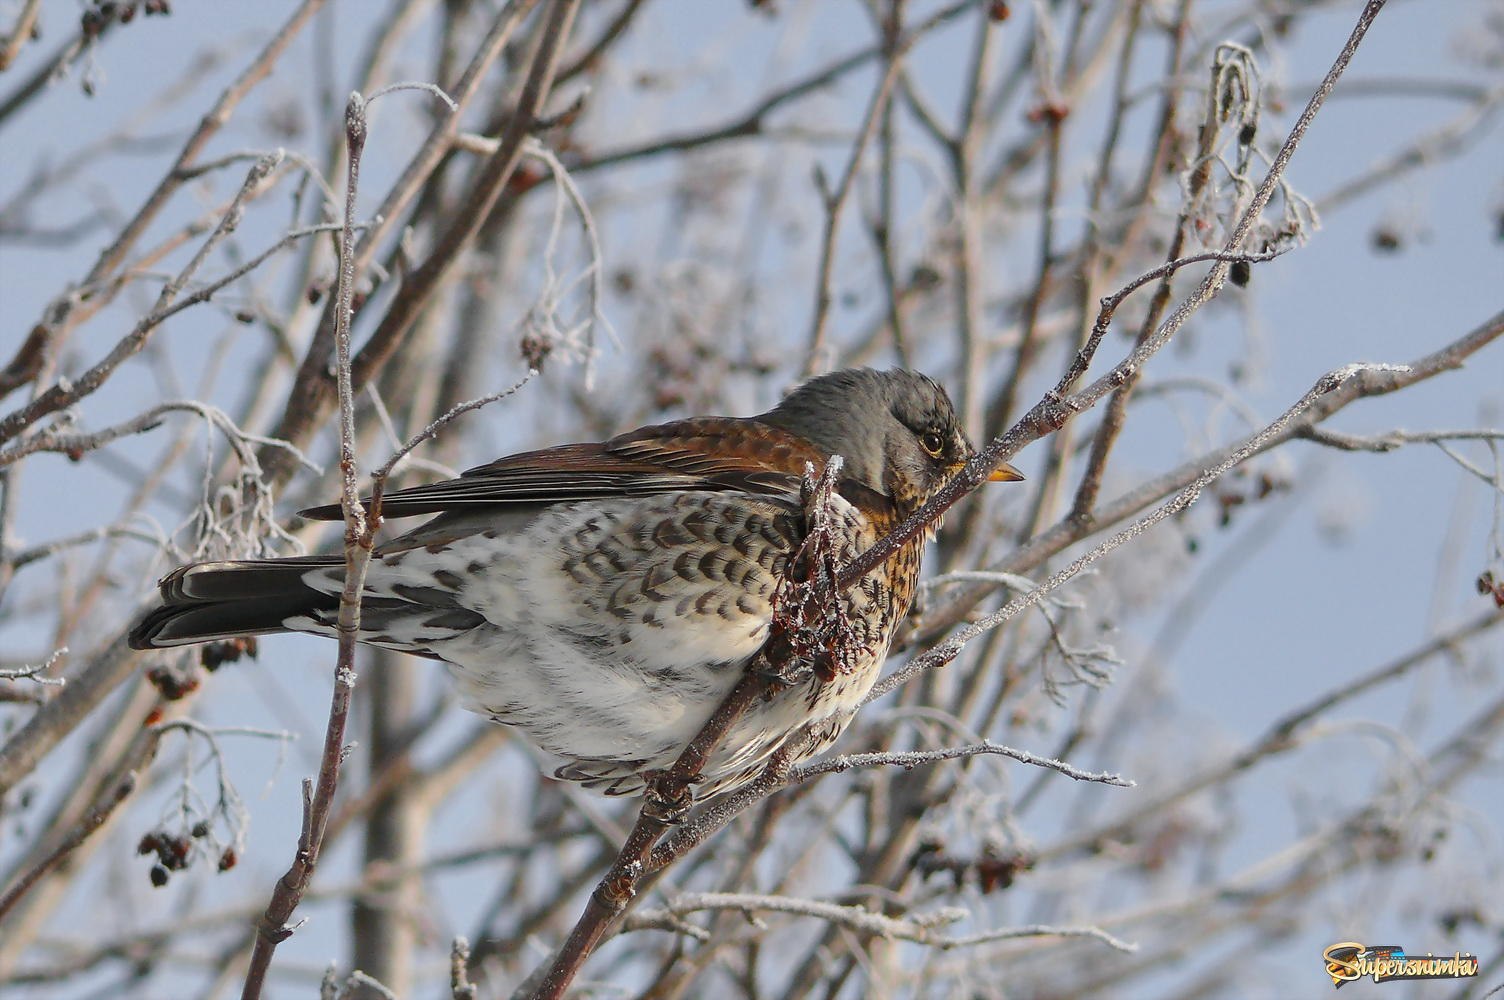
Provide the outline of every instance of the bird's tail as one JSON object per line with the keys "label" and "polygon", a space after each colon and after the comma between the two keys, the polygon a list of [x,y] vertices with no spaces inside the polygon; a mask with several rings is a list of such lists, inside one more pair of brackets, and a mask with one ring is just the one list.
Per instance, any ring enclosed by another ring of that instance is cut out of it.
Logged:
{"label": "bird's tail", "polygon": [[343,565],[342,556],[306,556],[264,560],[207,562],[182,567],[164,577],[159,583],[162,605],[148,613],[132,630],[127,641],[135,649],[165,648],[242,636],[291,631],[285,623],[292,618],[320,618],[338,611],[338,597],[305,584],[304,576],[313,570],[326,570]]}

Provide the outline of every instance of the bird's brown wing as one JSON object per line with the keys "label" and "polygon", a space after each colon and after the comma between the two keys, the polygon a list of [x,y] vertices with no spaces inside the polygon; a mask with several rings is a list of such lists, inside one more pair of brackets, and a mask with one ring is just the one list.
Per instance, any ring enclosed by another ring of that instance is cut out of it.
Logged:
{"label": "bird's brown wing", "polygon": [[[796,493],[806,460],[819,466],[825,457],[807,442],[781,429],[747,418],[702,417],[634,430],[603,443],[571,444],[511,455],[466,471],[460,477],[387,493],[382,500],[382,516],[390,518],[520,504],[545,504],[617,497],[637,497],[692,490],[727,491],[785,495]],[[304,518],[335,521],[342,516],[339,505],[331,504],[299,511]]]}

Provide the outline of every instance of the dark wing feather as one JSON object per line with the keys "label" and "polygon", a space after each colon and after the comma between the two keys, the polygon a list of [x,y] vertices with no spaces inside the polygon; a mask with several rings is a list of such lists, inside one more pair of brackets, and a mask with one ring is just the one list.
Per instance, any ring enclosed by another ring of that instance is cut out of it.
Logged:
{"label": "dark wing feather", "polygon": [[[460,477],[388,493],[382,498],[382,516],[390,518],[517,504],[546,504],[618,497],[638,497],[692,490],[732,491],[784,495],[797,492],[805,461],[820,463],[824,457],[809,444],[781,429],[750,419],[707,417],[642,428],[602,443],[571,444],[516,454],[466,471]],[[343,516],[338,504],[330,504],[298,512],[307,519],[336,520]]]}

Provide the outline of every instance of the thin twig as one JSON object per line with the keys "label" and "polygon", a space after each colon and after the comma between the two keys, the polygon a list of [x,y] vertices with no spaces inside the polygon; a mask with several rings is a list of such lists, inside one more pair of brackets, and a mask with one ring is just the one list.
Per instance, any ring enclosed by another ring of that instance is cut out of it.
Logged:
{"label": "thin twig", "polygon": [[1392,681],[1405,677],[1437,656],[1454,651],[1467,640],[1504,625],[1504,611],[1493,611],[1479,616],[1424,643],[1399,658],[1343,683],[1280,717],[1243,750],[1200,772],[1169,790],[1143,802],[1108,823],[1074,835],[1041,851],[1035,860],[1049,860],[1067,857],[1124,834],[1148,817],[1166,814],[1170,807],[1241,772],[1270,757],[1287,753],[1301,746],[1313,723],[1335,708]]}
{"label": "thin twig", "polygon": [[755,912],[775,912],[815,918],[883,939],[909,941],[944,950],[966,948],[998,940],[1026,937],[1085,937],[1097,940],[1117,950],[1132,953],[1138,946],[1124,942],[1100,929],[1088,927],[1057,927],[1041,925],[999,929],[954,938],[937,933],[937,928],[966,919],[969,915],[965,909],[948,908],[896,918],[857,906],[790,897],[741,893],[686,893],[673,898],[663,908],[638,912],[634,919],[649,927],[662,923],[665,915],[680,918],[695,912],[731,910],[749,915]]}
{"label": "thin twig", "polygon": [[74,851],[92,834],[105,824],[116,808],[136,790],[137,774],[132,770],[111,789],[108,795],[79,821],[47,856],[27,871],[0,896],[0,921],[36,883]]}
{"label": "thin twig", "polygon": [[831,278],[841,217],[869,143],[885,110],[889,106],[893,85],[902,66],[902,49],[893,50],[890,42],[884,72],[873,94],[852,145],[847,163],[834,190],[828,190],[822,174],[816,174],[825,216],[815,276],[815,301],[803,371],[804,377],[809,377],[827,366],[826,333],[832,299]]}
{"label": "thin twig", "polygon": [[25,0],[24,6],[17,14],[10,31],[0,39],[0,72],[7,71],[22,47],[32,38],[42,0]]}
{"label": "thin twig", "polygon": [[61,379],[25,406],[0,419],[0,443],[12,439],[41,417],[71,405],[98,389],[122,362],[144,349],[151,332],[173,312],[174,301],[212,251],[237,228],[243,217],[246,203],[264,191],[265,184],[281,164],[283,157],[280,151],[265,155],[250,169],[239,191],[213,231],[179,273],[162,288],[152,312],[138,323],[104,358],[75,380]]}
{"label": "thin twig", "polygon": [[951,661],[971,639],[1001,625],[1040,600],[1103,556],[1167,518],[1190,506],[1207,486],[1229,470],[1265,448],[1270,442],[1290,433],[1298,418],[1325,397],[1361,383],[1366,377],[1408,373],[1408,366],[1354,364],[1337,369],[1318,380],[1301,398],[1274,421],[1213,464],[1202,469],[1191,481],[1166,502],[1103,541],[1030,591],[1014,598],[996,611],[961,629],[953,636],[875,684],[867,696],[866,703],[874,700],[913,677]]}
{"label": "thin twig", "polygon": [[[269,74],[279,58],[326,0],[304,0],[244,71],[226,88],[181,149],[172,166],[108,247],[103,250],[79,285],[85,288],[102,282],[119,269],[127,254],[184,182],[179,172],[189,168],[253,88]],[[64,302],[38,323],[18,354],[26,353],[39,358],[54,351],[74,327],[103,305],[104,299],[93,301],[87,308],[80,308],[80,300],[74,299]],[[1,121],[25,92],[24,88],[0,109]],[[45,67],[38,80],[45,85],[56,66]],[[42,371],[41,363],[22,365],[33,376]],[[102,26],[107,31],[115,22],[114,16],[105,19]],[[12,434],[0,434],[0,440],[8,439]],[[14,360],[5,370],[17,367]]]}
{"label": "thin twig", "polygon": [[360,625],[361,595],[373,545],[373,518],[369,522],[358,496],[355,448],[354,399],[350,370],[350,325],[356,272],[354,259],[355,231],[354,219],[361,157],[367,133],[364,102],[360,94],[352,92],[346,109],[347,173],[344,223],[340,243],[340,265],[337,293],[338,308],[336,373],[340,407],[340,440],[341,502],[345,517],[345,576],[338,609],[338,653],[329,713],[316,788],[309,793],[305,781],[305,805],[302,829],[292,865],[278,881],[257,927],[257,934],[242,992],[243,1000],[259,998],[277,945],[293,933],[287,924],[311,881],[320,856],[345,751],[345,733],[355,682],[354,651]]}
{"label": "thin twig", "polygon": [[[437,237],[429,255],[406,276],[379,323],[351,362],[352,387],[360,390],[390,360],[458,260],[461,251],[471,243],[499,203],[523,153],[524,144],[550,92],[554,74],[580,0],[557,0],[551,3],[517,105],[502,136],[498,150],[480,168],[470,189],[452,214],[452,222]],[[303,442],[334,405],[335,395],[322,371],[329,345],[323,338],[322,322],[302,366],[275,436],[296,443]],[[388,197],[389,202],[434,167],[459,123],[451,113],[431,141],[435,148],[430,161],[422,152]],[[527,4],[510,5],[487,42],[503,40],[515,24],[515,15]],[[292,471],[284,459],[267,465],[273,480],[280,480]],[[453,95],[457,106],[463,108],[473,83]],[[385,203],[379,215],[390,219],[390,210]]]}
{"label": "thin twig", "polygon": [[815,777],[862,768],[892,766],[907,770],[937,762],[991,755],[1008,757],[1024,763],[1056,771],[1078,781],[1096,782],[1124,787],[1135,787],[1135,783],[1115,773],[1085,771],[1061,761],[983,740],[976,744],[930,751],[886,752],[840,755],[814,763],[793,768],[787,781],[792,785]]}
{"label": "thin twig", "polygon": [[[1222,463],[1231,455],[1245,452],[1250,442],[1261,441],[1248,455],[1265,453],[1324,421],[1356,400],[1392,393],[1461,367],[1469,358],[1504,335],[1504,311],[1500,311],[1446,346],[1403,364],[1367,367],[1308,407],[1303,418],[1288,425],[1282,433],[1267,437],[1262,430],[1231,444],[1200,454],[1172,469],[1142,483],[1098,508],[1089,525],[1069,515],[1013,552],[993,569],[1017,573],[1028,571],[1104,526],[1120,523],[1194,482],[1208,468]],[[994,586],[983,584],[957,596],[943,613],[932,613],[921,640],[955,626]]]}
{"label": "thin twig", "polygon": [[[461,120],[514,32],[540,0],[515,0],[497,13],[461,78],[449,95],[456,108],[437,122],[374,213],[375,223],[364,231],[355,251],[355,271],[362,274],[372,264],[377,250],[450,150]],[[304,445],[333,402],[327,378],[328,358],[332,351],[336,318],[332,299],[325,309],[299,368],[273,437]],[[295,468],[277,453],[263,453],[261,459],[270,481],[279,485],[292,475]],[[359,388],[366,380],[357,380]]]}
{"label": "thin twig", "polygon": [[18,668],[0,668],[0,680],[10,681],[29,680],[37,684],[45,686],[62,687],[66,685],[66,678],[53,676],[49,673],[59,659],[68,653],[68,647],[64,646],[53,651],[42,663]]}
{"label": "thin twig", "polygon": [[216,407],[194,400],[177,400],[160,404],[125,422],[94,432],[73,431],[66,417],[26,438],[16,445],[0,452],[0,469],[30,454],[41,452],[62,453],[75,460],[84,454],[124,437],[148,432],[161,426],[163,416],[177,412],[193,413],[204,419],[206,423],[221,430],[236,452],[246,461],[254,462],[254,455],[245,445],[256,444],[271,448],[284,448],[291,452],[297,463],[318,475],[323,469],[289,443],[250,433],[236,426],[228,415]]}

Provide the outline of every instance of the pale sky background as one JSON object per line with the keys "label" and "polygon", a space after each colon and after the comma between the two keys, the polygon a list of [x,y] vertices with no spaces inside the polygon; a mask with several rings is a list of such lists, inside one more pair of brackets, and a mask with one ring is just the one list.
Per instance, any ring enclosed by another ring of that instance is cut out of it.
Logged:
{"label": "pale sky background", "polygon": [[[1181,754],[1220,754],[1249,743],[1290,707],[1419,645],[1434,630],[1482,612],[1472,579],[1487,565],[1495,499],[1437,449],[1416,447],[1385,455],[1338,453],[1299,443],[1278,453],[1296,488],[1290,497],[1239,514],[1239,526],[1265,520],[1258,545],[1241,549],[1240,533],[1166,522],[1156,572],[1185,574],[1203,607],[1157,597],[1112,638],[1124,660],[1114,698],[1142,683],[1167,686],[1189,713],[1159,747],[1120,748],[1114,760],[1073,759],[1081,767],[1121,770],[1151,787],[1168,745]],[[1255,360],[1244,399],[1266,422],[1330,369],[1354,361],[1404,362],[1452,341],[1504,306],[1504,141],[1494,120],[1466,150],[1327,214],[1309,245],[1255,271],[1251,295],[1232,289],[1194,324],[1195,355],[1166,351],[1152,374],[1204,373]],[[100,135],[140,111],[142,98],[185,74],[206,36],[221,40],[228,57],[194,77],[196,94],[151,121],[148,143],[96,165],[31,221],[61,226],[92,204],[131,213],[205,105],[294,4],[177,2],[172,15],[127,26],[94,57],[95,97],[64,79],[0,131],[0,206],[21,186],[39,151],[76,149],[76,135]],[[644,56],[698,46],[710,80],[701,87],[596,92],[590,100],[623,140],[657,133],[665,121],[714,121],[746,105],[771,71],[784,79],[868,38],[866,20],[841,43],[840,22],[859,17],[850,3],[776,18],[670,0],[650,4],[624,51]],[[296,837],[298,780],[312,769],[322,731],[332,647],[311,639],[263,639],[260,665],[215,675],[219,696],[194,710],[207,723],[291,727],[302,734],[279,769],[272,747],[237,746],[238,779],[252,812],[253,854],[222,882],[230,896],[272,883]],[[1345,95],[1341,85],[1287,171],[1293,186],[1316,201],[1365,167],[1462,112],[1455,99]],[[1327,802],[1291,806],[1294,788],[1327,787],[1337,803],[1367,795],[1396,751],[1350,733],[1263,768],[1239,786],[1246,801],[1279,804],[1245,816],[1227,860],[1252,861],[1320,815]],[[1377,22],[1344,82],[1418,78],[1500,85],[1462,57],[1484,16],[1504,11],[1490,0],[1394,1]],[[1390,398],[1354,404],[1330,425],[1351,433],[1469,427],[1504,423],[1504,347],[1494,343],[1466,367]],[[1498,648],[1490,673],[1467,677],[1439,663],[1344,709],[1338,718],[1382,720],[1424,752],[1452,720],[1495,696],[1501,682]],[[33,543],[112,519],[118,483],[52,455],[32,464],[16,527],[21,542]],[[65,250],[0,242],[0,356],[8,357],[58,288],[86,272],[106,230]],[[1338,939],[1384,939],[1422,950],[1444,946],[1436,928],[1398,921],[1367,924],[1368,898],[1333,903],[1329,938],[1271,942],[1256,957],[1289,961],[1274,978],[1315,996],[1320,948]],[[1342,1],[1310,20],[1269,72],[1285,82],[1285,106],[1265,134],[1282,134],[1345,39],[1360,5]],[[1457,796],[1475,811],[1480,876],[1469,885],[1449,878],[1432,891],[1500,897],[1504,791],[1497,757]],[[747,323],[757,331],[788,330],[793,345],[807,325],[809,272],[772,237],[759,257],[770,286],[795,281],[798,292],[767,296]],[[1204,432],[1199,402],[1189,431],[1169,405],[1123,440],[1119,489],[1184,454],[1186,433]],[[317,73],[313,31],[299,40],[251,106],[284,105],[312,119],[320,87],[342,88],[347,72]],[[79,409],[88,427],[102,427],[167,396],[197,395],[196,387],[156,387],[139,365]],[[363,190],[378,193],[422,98],[398,94],[372,114],[374,158]],[[915,51],[917,72],[945,107],[965,57],[969,29],[941,31]],[[490,418],[495,453],[466,455],[471,464],[549,440],[548,419],[529,398]],[[22,570],[0,615],[0,646],[21,656],[45,638],[45,610],[17,604],[32,571]],[[70,343],[69,370],[89,365],[125,330],[145,295],[126,296]],[[473,823],[503,822],[505,783],[533,780],[522,765],[479,792],[475,818],[438,816],[438,843],[467,844]],[[312,922],[278,950],[278,962],[321,967],[338,949],[330,910],[304,907]],[[159,349],[202,351],[229,326],[202,314],[156,332]],[[284,143],[317,151],[309,139],[275,140],[243,117],[216,139],[208,155]],[[349,64],[364,34],[343,29],[364,17],[364,4],[337,3],[329,26],[340,66]],[[869,91],[862,75],[820,100],[850,121]],[[231,365],[210,398],[232,410],[251,371]],[[274,236],[271,211],[249,219],[243,245],[258,248]],[[1374,253],[1369,238],[1381,222],[1404,236],[1398,253]],[[1187,621],[1162,661],[1150,655],[1167,621]],[[606,313],[632,347],[632,308],[612,301]],[[605,229],[607,262],[644,235]],[[473,912],[453,912],[444,933],[467,933],[487,895],[480,892]],[[431,741],[435,746],[472,723],[456,709]],[[627,391],[612,380],[614,347],[604,345],[601,391]],[[723,409],[748,413],[775,400],[750,394]],[[1043,836],[1073,797],[1034,817]],[[497,387],[519,374],[511,358],[493,363]],[[39,57],[0,77],[0,100]],[[797,193],[817,230],[818,204],[808,183]],[[837,314],[835,335],[858,327],[867,313]],[[337,879],[350,871],[342,850],[319,877]],[[1225,414],[1210,432],[1225,442],[1240,425]],[[1068,187],[1064,215],[1085,201],[1080,180]],[[1015,460],[1027,473],[1039,467],[1042,445]],[[111,851],[129,847],[140,830],[117,829]],[[121,452],[145,460],[159,445],[127,443]],[[557,366],[547,378],[578,381],[581,369]],[[1202,550],[1194,560],[1179,556],[1189,531]],[[916,173],[905,186],[906,198],[925,197]],[[132,855],[119,877],[146,878]],[[784,35],[805,21],[809,45]],[[1033,261],[997,261],[1028,276]],[[1077,160],[1098,140],[1083,129]],[[1057,737],[1045,734],[1031,750],[1047,753]],[[1479,938],[1472,950],[1490,954],[1498,943]],[[14,1],[0,3],[0,21],[13,17]],[[1230,319],[1242,310],[1254,339]],[[846,148],[833,146],[827,165],[838,165]],[[519,432],[536,419],[543,439]]]}

